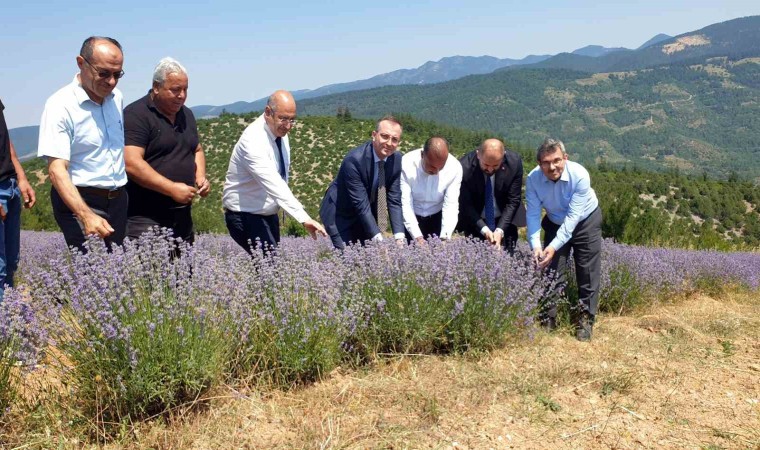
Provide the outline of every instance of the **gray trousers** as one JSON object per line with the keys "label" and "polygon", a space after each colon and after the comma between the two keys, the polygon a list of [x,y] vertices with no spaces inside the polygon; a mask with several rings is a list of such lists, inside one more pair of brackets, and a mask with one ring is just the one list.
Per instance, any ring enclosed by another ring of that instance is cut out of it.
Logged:
{"label": "gray trousers", "polygon": [[[602,218],[601,209],[598,208],[585,219],[579,222],[575,229],[569,242],[556,251],[549,268],[550,273],[556,277],[555,291],[547,300],[541,315],[556,318],[557,314],[557,300],[562,296],[567,285],[567,274],[569,270],[569,256],[572,248],[576,274],[576,278],[579,294],[579,302],[578,309],[572,308],[571,313],[587,312],[594,317],[598,312],[601,265],[602,235],[601,230]],[[553,240],[560,226],[551,222],[546,215],[541,223],[545,233],[544,242],[544,249]]]}

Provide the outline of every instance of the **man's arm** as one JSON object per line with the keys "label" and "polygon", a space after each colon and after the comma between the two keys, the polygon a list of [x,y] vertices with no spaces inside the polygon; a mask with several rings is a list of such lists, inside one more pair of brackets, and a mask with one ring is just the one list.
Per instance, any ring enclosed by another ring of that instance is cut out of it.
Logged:
{"label": "man's arm", "polygon": [[198,195],[205,197],[210,193],[210,183],[206,176],[206,163],[205,154],[200,144],[199,143],[195,151],[195,162],[196,170],[195,177],[196,187],[198,190]]}
{"label": "man's arm", "polygon": [[178,182],[172,181],[160,174],[147,163],[144,158],[145,148],[133,145],[127,145],[124,149],[124,155],[126,171],[130,179],[143,187],[160,193],[170,197],[175,201],[182,204],[186,204],[190,203],[197,192],[197,188]]}
{"label": "man's arm", "polygon": [[452,236],[458,220],[459,210],[459,201],[462,178],[462,170],[457,161],[454,178],[445,190],[442,210],[441,239],[448,239]]}
{"label": "man's arm", "polygon": [[412,187],[410,184],[406,173],[402,170],[400,183],[401,195],[402,210],[404,226],[414,240],[424,240],[423,236],[414,212],[412,193]]}
{"label": "man's arm", "polygon": [[[301,204],[292,193],[286,181],[282,179],[273,161],[267,157],[264,150],[251,148],[258,143],[242,138],[236,145],[240,146],[240,153],[247,169],[256,180],[260,182],[269,196],[273,198],[278,205],[297,221],[304,225],[314,239],[318,235],[326,236],[327,234],[322,226],[317,222],[312,220]],[[264,145],[260,141],[258,145]]]}
{"label": "man's arm", "polygon": [[392,156],[395,160],[393,165],[393,169],[391,173],[391,183],[387,190],[387,201],[389,212],[389,218],[394,237],[398,241],[403,241],[405,237],[403,217],[401,202],[401,191],[400,187],[401,169],[401,154],[398,153]]}
{"label": "man's arm", "polygon": [[36,202],[36,195],[34,190],[31,186],[19,161],[13,144],[9,138],[10,146],[11,161],[14,167],[19,188],[26,208],[32,208]]}
{"label": "man's arm", "polygon": [[[476,182],[484,183],[484,179],[479,171],[473,173],[473,169],[468,162],[468,156],[461,160],[463,172],[468,172],[467,177],[463,179],[461,186],[459,205],[461,216],[467,223],[465,229],[473,229],[481,230],[486,226],[485,221],[481,218],[482,204],[479,211],[476,205],[473,184]],[[473,180],[472,177],[477,177],[477,180]]]}
{"label": "man's arm", "polygon": [[506,190],[507,199],[498,226],[501,230],[506,230],[507,226],[511,224],[520,206],[522,199],[523,166],[521,159],[518,158],[515,165],[515,173]]}
{"label": "man's arm", "polygon": [[48,157],[48,172],[52,184],[66,205],[77,217],[81,221],[85,235],[96,234],[102,238],[109,236],[115,231],[106,220],[94,213],[84,201],[76,188],[72,182],[68,172],[69,161],[53,157]]}
{"label": "man's arm", "polygon": [[344,161],[341,166],[339,175],[345,185],[345,189],[348,195],[349,203],[351,207],[362,226],[368,236],[375,236],[381,233],[374,216],[372,214],[367,189],[361,178],[361,173],[359,168],[360,162],[353,157],[347,157]]}

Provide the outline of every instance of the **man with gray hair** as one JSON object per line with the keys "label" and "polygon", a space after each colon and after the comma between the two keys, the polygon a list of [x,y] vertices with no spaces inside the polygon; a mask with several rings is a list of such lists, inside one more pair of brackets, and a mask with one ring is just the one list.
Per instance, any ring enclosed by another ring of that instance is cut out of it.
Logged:
{"label": "man with gray hair", "polygon": [[188,83],[187,70],[177,61],[168,57],[162,59],[155,68],[151,88],[147,95],[127,106],[124,111],[125,127],[125,158],[129,197],[127,236],[134,240],[153,227],[172,228],[174,237],[193,244],[194,234],[191,212],[191,203],[196,195],[203,197],[209,194],[210,184],[206,176],[205,156],[200,143],[195,119],[191,110],[184,105],[187,97]]}
{"label": "man with gray hair", "polygon": [[[557,278],[556,293],[548,298],[540,317],[543,326],[551,330],[556,327],[557,301],[567,284],[568,261],[571,248],[573,251],[579,295],[579,305],[571,307],[571,314],[575,317],[576,336],[579,341],[591,340],[594,319],[597,312],[601,271],[601,259],[602,237],[601,229],[602,217],[597,197],[590,185],[590,174],[579,164],[568,160],[564,145],[561,141],[547,138],[537,150],[538,165],[528,174],[526,186],[527,218],[527,238],[532,249],[535,263],[541,269],[550,268],[550,276]],[[542,248],[540,236],[541,227],[545,233]],[[547,212],[541,221],[541,208]]]}
{"label": "man with gray hair", "polygon": [[296,104],[291,92],[278,90],[269,97],[264,113],[247,127],[232,151],[223,191],[223,202],[226,224],[232,238],[249,253],[259,246],[266,253],[280,242],[280,234],[278,212],[280,207],[306,228],[314,239],[318,235],[327,236],[324,228],[310,217],[292,193],[287,183],[290,165],[290,148],[288,134],[296,122]]}

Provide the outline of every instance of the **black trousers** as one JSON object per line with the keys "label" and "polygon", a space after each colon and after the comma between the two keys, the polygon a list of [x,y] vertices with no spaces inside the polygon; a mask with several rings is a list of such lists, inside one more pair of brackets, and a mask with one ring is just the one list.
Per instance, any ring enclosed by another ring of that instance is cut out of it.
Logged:
{"label": "black trousers", "polygon": [[[567,283],[567,274],[569,270],[569,259],[571,248],[573,252],[579,296],[579,308],[572,313],[585,312],[593,316],[597,315],[598,309],[601,268],[602,235],[601,230],[602,218],[601,209],[597,208],[591,215],[578,223],[569,242],[556,251],[549,268],[552,277],[556,277],[556,290],[548,296],[542,315],[557,318],[557,300],[563,296]],[[542,227],[545,233],[544,242],[544,249],[553,240],[560,226],[551,222],[546,215],[542,222]]]}
{"label": "black trousers", "polygon": [[225,210],[225,221],[231,237],[243,248],[250,254],[259,244],[265,253],[277,246],[280,240],[280,234],[279,219],[277,214],[269,215],[260,215],[244,212],[238,212]]}
{"label": "black trousers", "polygon": [[[104,241],[110,250],[113,244],[122,245],[126,232],[127,213],[128,203],[128,193],[122,186],[118,193],[114,192],[111,196],[101,194],[94,190],[80,189],[80,194],[85,203],[92,209],[94,213],[108,221],[114,231],[111,235],[107,236]],[[63,233],[67,246],[76,248],[85,253],[84,243],[86,239],[83,226],[77,217],[66,205],[56,189],[51,187],[51,200],[54,217]]]}
{"label": "black trousers", "polygon": [[154,227],[159,227],[168,228],[172,230],[173,237],[180,238],[185,242],[192,244],[194,243],[194,234],[192,217],[190,204],[179,207],[168,208],[165,212],[160,215],[152,216],[146,216],[136,215],[128,217],[126,236],[132,239],[136,239],[146,232],[150,231]]}
{"label": "black trousers", "polygon": [[[423,238],[427,238],[433,235],[440,236],[442,225],[442,211],[426,217],[415,215]],[[405,233],[407,241],[410,242],[415,240],[406,228]]]}

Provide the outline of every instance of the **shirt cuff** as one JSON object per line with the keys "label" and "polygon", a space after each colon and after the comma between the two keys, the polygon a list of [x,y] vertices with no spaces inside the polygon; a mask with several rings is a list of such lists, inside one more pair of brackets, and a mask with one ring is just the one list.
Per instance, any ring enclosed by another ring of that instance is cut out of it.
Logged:
{"label": "shirt cuff", "polygon": [[403,233],[396,233],[395,232],[394,237],[397,240],[401,240],[405,238],[405,234]]}
{"label": "shirt cuff", "polygon": [[383,240],[382,233],[379,233],[372,237],[372,241],[379,242]]}
{"label": "shirt cuff", "polygon": [[488,231],[490,231],[490,228],[488,226],[484,226],[481,230],[481,235],[485,236]]}
{"label": "shirt cuff", "polygon": [[504,230],[502,229],[497,227],[494,231],[494,233],[498,232],[501,233],[502,236],[504,236]]}

